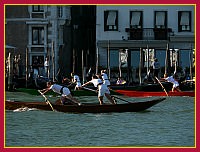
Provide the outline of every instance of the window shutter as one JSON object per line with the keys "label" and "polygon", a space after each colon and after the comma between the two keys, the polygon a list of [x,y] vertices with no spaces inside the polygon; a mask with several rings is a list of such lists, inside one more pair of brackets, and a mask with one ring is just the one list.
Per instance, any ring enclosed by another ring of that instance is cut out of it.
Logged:
{"label": "window shutter", "polygon": [[156,12],[156,25],[158,26],[165,25],[165,12]]}
{"label": "window shutter", "polygon": [[131,23],[129,24],[134,25],[139,25],[141,16],[141,13],[139,12],[132,12],[132,14]]}
{"label": "window shutter", "polygon": [[116,12],[115,11],[111,11],[108,13],[107,24],[108,25],[115,25],[116,17]]}
{"label": "window shutter", "polygon": [[180,25],[189,25],[189,12],[182,12],[181,15]]}

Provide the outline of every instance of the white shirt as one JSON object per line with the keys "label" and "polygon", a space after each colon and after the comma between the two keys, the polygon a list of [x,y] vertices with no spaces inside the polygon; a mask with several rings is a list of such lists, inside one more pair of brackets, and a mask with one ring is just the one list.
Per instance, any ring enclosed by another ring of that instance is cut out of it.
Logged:
{"label": "white shirt", "polygon": [[173,77],[174,76],[171,76],[164,79],[167,80],[167,81],[172,83],[176,82]]}
{"label": "white shirt", "polygon": [[45,61],[44,64],[45,67],[49,66],[48,63],[48,61]]}
{"label": "white shirt", "polygon": [[78,75],[74,75],[73,80],[74,78],[74,82],[77,81],[75,82],[80,82],[80,79]]}
{"label": "white shirt", "polygon": [[96,88],[98,85],[98,84],[103,83],[101,79],[92,79],[92,80],[88,82],[93,83],[93,84]]}
{"label": "white shirt", "polygon": [[62,86],[63,88],[63,86],[55,84],[54,84],[52,85],[51,85],[50,89],[51,89],[55,92],[59,94],[61,94],[61,91],[60,93]]}
{"label": "white shirt", "polygon": [[106,73],[102,73],[102,75],[103,83],[108,86],[110,85],[110,82]]}
{"label": "white shirt", "polygon": [[172,77],[174,76],[171,76],[164,79],[171,83],[173,83],[173,87],[175,87],[179,86],[179,83]]}
{"label": "white shirt", "polygon": [[108,77],[106,73],[102,73],[102,79],[104,80],[108,80]]}

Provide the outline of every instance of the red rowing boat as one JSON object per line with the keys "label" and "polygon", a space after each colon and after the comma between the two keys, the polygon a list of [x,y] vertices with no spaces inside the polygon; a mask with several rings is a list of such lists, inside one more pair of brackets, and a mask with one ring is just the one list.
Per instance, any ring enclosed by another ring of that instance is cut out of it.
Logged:
{"label": "red rowing boat", "polygon": [[[164,91],[162,92],[152,92],[140,91],[124,90],[114,90],[118,93],[131,97],[144,97],[159,96],[167,96],[165,92]],[[195,92],[194,91],[190,91],[176,92],[170,92],[172,91],[168,92],[168,96],[186,96],[193,97],[195,96]]]}

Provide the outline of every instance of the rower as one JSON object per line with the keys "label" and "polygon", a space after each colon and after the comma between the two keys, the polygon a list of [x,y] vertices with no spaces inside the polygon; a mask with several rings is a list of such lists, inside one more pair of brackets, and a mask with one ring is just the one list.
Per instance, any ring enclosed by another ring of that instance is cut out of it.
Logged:
{"label": "rower", "polygon": [[110,86],[110,82],[107,75],[106,70],[101,70],[101,76],[103,80],[103,83],[108,86]]}
{"label": "rower", "polygon": [[74,89],[75,90],[79,90],[81,86],[81,84],[79,76],[74,74],[74,72],[72,72],[71,75],[72,79],[72,83],[75,83],[76,85]]}
{"label": "rower", "polygon": [[70,90],[66,87],[56,84],[54,84],[50,81],[51,82],[47,82],[47,88],[39,91],[43,92],[41,93],[44,94],[51,90],[59,94],[61,94],[61,98],[60,99],[63,105],[69,103],[73,104],[78,105],[80,106],[81,104],[76,98],[72,97]]}
{"label": "rower", "polygon": [[164,78],[161,78],[161,80],[164,80],[173,84],[172,91],[173,93],[176,89],[179,93],[180,92],[182,91],[180,90],[178,81],[177,81],[174,79],[175,75],[175,74],[171,76],[168,76],[168,74],[164,74]]}
{"label": "rower", "polygon": [[83,87],[89,84],[93,84],[94,86],[98,88],[98,99],[100,103],[100,105],[101,105],[105,104],[103,103],[103,99],[104,95],[106,96],[109,101],[113,104],[116,104],[114,100],[111,98],[109,89],[108,89],[107,85],[103,84],[102,80],[100,79],[99,79],[96,75],[92,76],[92,80],[87,82],[81,86]]}

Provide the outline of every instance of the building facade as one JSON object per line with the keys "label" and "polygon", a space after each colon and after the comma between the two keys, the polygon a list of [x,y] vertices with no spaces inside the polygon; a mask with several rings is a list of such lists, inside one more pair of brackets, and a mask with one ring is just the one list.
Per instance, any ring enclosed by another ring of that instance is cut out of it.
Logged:
{"label": "building facade", "polygon": [[185,69],[193,67],[195,44],[195,6],[191,5],[168,5],[164,6],[158,5],[153,6],[145,5],[126,5],[122,6],[118,5],[110,6],[101,6],[97,6],[96,40],[97,48],[98,67],[107,68],[110,78],[115,77],[124,77],[130,81],[141,81],[142,79],[149,71],[154,58],[157,58],[161,66],[160,77],[164,73],[171,73],[178,69]]}
{"label": "building facade", "polygon": [[[22,66],[21,75],[26,76],[33,68],[40,75],[55,79],[57,77],[70,76],[70,72],[74,72],[81,76],[84,82],[87,71],[92,68],[94,73],[99,73],[101,69],[108,69],[109,78],[123,77],[130,82],[141,81],[149,71],[154,58],[157,58],[161,65],[160,76],[164,73],[171,73],[185,69],[190,69],[190,76],[194,68],[195,42],[195,6],[191,5],[168,5],[164,6],[158,5],[112,5],[74,5],[70,6],[66,5],[5,5],[5,40],[6,46],[9,46],[6,52],[6,58],[8,51],[13,52],[13,55],[21,55],[21,62]],[[46,59],[48,68],[45,68],[44,64]]]}
{"label": "building facade", "polygon": [[[59,69],[59,56],[61,51],[62,53],[65,43],[66,45],[66,39],[64,37],[64,29],[66,35],[71,36],[71,31],[69,27],[71,19],[71,6],[57,6],[35,5],[21,5],[17,6],[13,5],[7,5],[5,8],[5,40],[6,44],[16,47],[15,48],[13,55],[21,54],[23,69],[22,68],[23,75],[27,74],[26,67],[29,73],[32,68],[37,74],[42,76],[55,77],[55,76]],[[45,74],[44,65],[45,59],[47,59],[47,63],[48,69]],[[66,51],[71,49],[70,39],[67,42],[69,45],[65,47]],[[65,60],[71,60],[70,56],[66,56]]]}
{"label": "building facade", "polygon": [[6,5],[5,10],[5,36],[6,46],[13,46],[15,49],[6,48],[7,52],[6,58],[8,56],[8,52],[12,52],[13,56],[21,54],[22,63],[23,67],[22,72],[23,77],[32,71],[38,75],[56,79],[62,79],[62,77],[70,77],[70,73],[74,72],[82,76],[91,65],[95,64],[96,40],[95,42],[96,34],[95,28],[96,16],[96,6],[91,6],[73,5],[71,6],[65,5]]}

